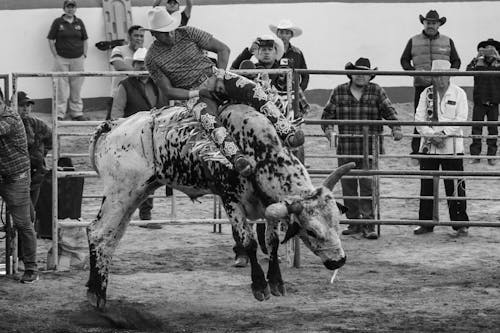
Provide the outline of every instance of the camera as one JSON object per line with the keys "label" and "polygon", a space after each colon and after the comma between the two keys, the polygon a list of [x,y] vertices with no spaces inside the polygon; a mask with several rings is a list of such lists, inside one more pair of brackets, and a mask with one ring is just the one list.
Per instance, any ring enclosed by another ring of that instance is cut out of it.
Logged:
{"label": "camera", "polygon": [[287,58],[284,58],[280,59],[280,68],[289,68],[289,59]]}

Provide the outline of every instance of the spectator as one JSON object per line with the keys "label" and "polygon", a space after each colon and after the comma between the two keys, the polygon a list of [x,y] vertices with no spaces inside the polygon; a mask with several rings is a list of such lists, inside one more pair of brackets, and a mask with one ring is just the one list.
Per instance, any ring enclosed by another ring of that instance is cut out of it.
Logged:
{"label": "spectator", "polygon": [[[160,108],[167,105],[168,102],[153,81],[149,76],[143,76],[139,77],[129,77],[120,82],[117,92],[113,100],[112,110],[112,114],[119,115],[123,117],[128,117],[140,111],[148,111],[154,108]],[[132,65],[134,71],[145,71],[144,59],[148,50],[144,48],[140,48],[134,53]],[[141,220],[151,220],[151,211],[153,207],[153,198],[147,198],[139,207],[139,216]],[[145,227],[152,228],[161,228],[161,225],[155,224],[149,224]]]}
{"label": "spectator", "polygon": [[[72,0],[65,0],[63,4],[64,15],[54,20],[48,34],[49,46],[54,58],[54,71],[84,71],[84,61],[87,56],[88,42],[88,37],[83,21],[75,16],[76,8],[76,1]],[[82,86],[84,81],[84,77],[62,77],[57,79],[58,83],[57,98],[57,114],[58,120],[63,120],[66,115],[67,111],[69,96],[69,114],[72,120],[82,121],[89,119],[83,115],[83,103],[80,95]]]}
{"label": "spectator", "polygon": [[[322,115],[322,119],[357,120],[397,120],[396,111],[384,90],[377,84],[370,82],[375,75],[348,75],[350,81],[336,87],[333,91]],[[338,131],[340,135],[337,150],[337,155],[363,155],[363,133],[362,126],[356,125],[338,125]],[[374,214],[371,199],[344,199],[345,205],[348,209],[346,214],[349,219],[374,219]],[[372,182],[370,178],[360,177],[359,179],[345,178],[341,179],[342,190],[344,196],[358,196],[358,185],[360,196],[372,197]],[[378,236],[373,225],[349,225],[348,229],[343,231],[342,235],[353,235],[361,232],[366,239],[377,239]],[[359,58],[354,64],[349,63],[345,65],[345,70],[371,70],[370,60],[366,58]],[[369,155],[373,154],[372,147],[373,135],[377,138],[383,131],[383,126],[369,126]],[[356,169],[362,169],[363,159],[350,157],[338,157],[338,166],[352,162],[356,162]],[[399,125],[391,126],[394,141],[402,140],[402,133]],[[321,125],[327,138],[331,141],[334,131],[334,125]],[[371,159],[367,168],[373,169],[373,163]]]}
{"label": "spectator", "polygon": [[[299,37],[302,33],[302,29],[296,26],[289,20],[283,19],[276,25],[269,25],[270,30],[275,34],[283,41],[285,51],[280,63],[282,66],[296,69],[307,69],[305,58],[301,50],[290,43],[290,39],[294,37]],[[307,89],[309,78],[309,74],[303,72],[300,76],[300,86],[303,91]]]}
{"label": "spectator", "polygon": [[[233,62],[230,69],[238,69],[245,60],[250,60],[254,54],[258,61],[253,65],[257,69],[277,69],[281,68],[279,61],[282,57],[284,53],[284,45],[281,39],[269,35],[265,35],[257,38],[252,44],[250,48],[245,48],[242,52]],[[276,88],[279,93],[286,93],[286,77],[278,74],[270,74],[269,79],[272,86]],[[299,108],[298,113],[293,116],[296,118],[302,117],[310,110],[310,106],[301,88],[299,86]],[[256,46],[256,50],[254,52],[250,51]]]}
{"label": "spectator", "polygon": [[[186,100],[192,98],[199,97],[198,101],[194,108],[203,127],[224,156],[231,162],[239,173],[246,176],[252,174],[252,165],[249,159],[242,153],[217,117],[217,108],[221,101],[230,98],[245,103],[250,104],[268,117],[275,126],[278,133],[285,143],[294,147],[302,145],[304,141],[303,132],[294,128],[283,115],[281,111],[260,86],[243,77],[226,71],[230,50],[225,44],[215,38],[209,33],[193,27],[182,27],[177,29],[180,23],[180,16],[177,11],[171,15],[165,10],[157,7],[148,12],[150,30],[156,39],[149,50],[145,60],[146,66],[156,84],[171,99]],[[217,68],[213,66],[213,62],[204,54],[204,49],[218,54]]]}
{"label": "spectator", "polygon": [[[133,71],[133,56],[136,50],[143,47],[144,39],[144,32],[140,25],[132,25],[128,30],[128,44],[114,47],[111,53],[109,62],[115,71]],[[117,90],[119,82],[125,78],[123,77],[112,77],[112,87],[111,96],[115,96]],[[109,111],[107,117],[107,119],[118,117]]]}
{"label": "spectator", "polygon": [[[192,4],[192,0],[186,0],[186,6],[182,12],[181,13],[181,21],[180,26],[186,26],[191,16]],[[173,14],[175,12],[180,10],[179,0],[167,0],[165,7],[165,8],[169,14]],[[164,0],[155,0],[153,4],[153,7],[159,6],[162,2]]]}
{"label": "spectator", "polygon": [[[401,65],[404,70],[421,71],[430,71],[432,60],[441,59],[451,61],[451,67],[459,69],[461,62],[452,39],[439,33],[438,29],[446,23],[446,17],[440,17],[436,10],[430,10],[425,17],[419,16],[420,21],[423,25],[424,29],[421,33],[412,37],[407,44],[400,59]],[[422,90],[431,85],[431,78],[423,76],[414,76],[414,108],[416,110]],[[414,137],[411,143],[411,154],[417,154],[419,150],[420,138]],[[413,134],[418,134],[415,128]]]}
{"label": "spectator", "polygon": [[32,221],[35,222],[36,218],[35,209],[38,199],[41,185],[47,172],[45,158],[49,150],[52,149],[52,131],[44,122],[31,114],[34,101],[29,98],[25,92],[19,91],[17,95],[19,113],[23,122],[26,133],[28,149],[30,160],[31,173],[30,194],[31,202],[30,213]]}
{"label": "spectator", "polygon": [[20,241],[22,245],[22,250],[18,257],[24,262],[25,271],[20,281],[23,283],[32,283],[38,279],[36,253],[37,243],[35,231],[30,216],[30,162],[28,152],[26,134],[21,118],[18,113],[6,106],[3,100],[0,101],[0,195],[6,203],[12,217],[14,225],[18,232]]}
{"label": "spectator", "polygon": [[[474,82],[473,99],[474,103],[472,121],[484,121],[485,117],[489,121],[498,121],[500,96],[500,76],[474,76]],[[479,43],[477,47],[478,51],[478,55],[470,63],[467,67],[467,71],[500,71],[500,42],[493,39],[489,39]],[[497,151],[497,138],[490,137],[486,140],[487,144],[487,156],[495,156]],[[482,143],[480,138],[473,138],[470,148],[471,155],[480,155]],[[497,125],[488,126],[488,135],[493,136],[498,136],[498,129]],[[472,135],[482,135],[482,130],[483,126],[472,126]],[[489,157],[488,162],[492,166],[496,164],[497,160]],[[472,159],[472,163],[480,163],[480,158]]]}
{"label": "spectator", "polygon": [[[464,90],[450,82],[449,76],[438,76],[432,78],[433,86],[425,88],[420,97],[415,117],[415,121],[452,122],[463,122],[467,120],[468,110],[467,98]],[[463,159],[450,159],[440,158],[440,156],[453,155],[463,155],[464,151],[463,138],[454,136],[462,136],[463,132],[461,126],[417,126],[417,130],[422,135],[419,152],[433,155],[433,159],[420,159],[420,170],[440,170],[463,171]],[[466,200],[448,200],[449,215],[452,221],[470,221],[466,212]],[[465,197],[465,179],[444,179],[446,196]],[[420,199],[419,220],[432,220],[433,214],[433,199]],[[433,179],[421,179],[420,196],[433,196]],[[451,63],[446,60],[433,60],[432,65],[432,71],[445,71],[451,69]],[[434,227],[420,226],[414,230],[414,234],[418,235],[432,232]],[[459,236],[467,235],[468,227],[452,226]]]}

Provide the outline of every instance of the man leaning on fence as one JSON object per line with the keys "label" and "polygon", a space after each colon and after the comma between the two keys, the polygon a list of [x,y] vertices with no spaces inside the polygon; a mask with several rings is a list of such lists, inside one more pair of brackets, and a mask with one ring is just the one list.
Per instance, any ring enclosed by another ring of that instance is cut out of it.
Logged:
{"label": "man leaning on fence", "polygon": [[[333,91],[322,115],[322,119],[353,120],[379,120],[383,118],[389,120],[397,120],[396,112],[390,100],[383,89],[377,84],[370,82],[376,75],[368,75],[355,74],[349,75],[350,81],[336,87]],[[337,151],[337,155],[363,155],[363,125],[338,125],[339,134]],[[358,184],[359,186],[359,194],[364,197],[372,197],[372,182],[371,178],[361,177],[357,179],[343,177],[341,181],[343,196],[358,196]],[[344,199],[344,203],[348,210],[346,214],[349,219],[374,219],[374,213],[371,199]],[[373,225],[349,225],[348,229],[343,231],[342,235],[353,235],[361,232],[366,239],[377,239],[378,236]],[[359,58],[354,64],[350,63],[345,66],[345,70],[371,70],[370,60],[366,58]],[[373,154],[373,138],[383,133],[383,126],[369,126],[369,154]],[[338,158],[338,166],[355,161],[357,170],[363,168],[363,159],[359,156],[355,157],[345,156]],[[398,141],[402,139],[402,134],[400,126],[391,126],[394,140]],[[332,125],[321,125],[328,139],[332,140],[334,128]],[[373,160],[369,160],[367,168],[371,169],[373,165]]]}
{"label": "man leaning on fence", "polygon": [[14,225],[18,232],[22,245],[22,256],[20,259],[24,262],[25,271],[20,281],[23,283],[31,283],[38,280],[36,254],[37,244],[34,226],[31,221],[30,212],[30,161],[28,153],[26,133],[21,118],[17,112],[6,106],[3,100],[3,96],[0,96],[0,195],[6,203],[12,217]]}
{"label": "man leaning on fence", "polygon": [[[486,117],[488,121],[498,121],[500,97],[500,74],[497,76],[474,76],[474,81],[473,98],[474,104],[472,118],[473,121],[484,121]],[[500,42],[493,39],[489,39],[479,43],[477,47],[478,53],[476,57],[471,61],[467,67],[467,71],[498,71],[500,73]],[[489,136],[495,136],[487,138],[487,156],[495,156],[497,152],[497,147],[498,125],[487,126]],[[477,137],[472,140],[470,147],[470,155],[481,155],[482,139]],[[482,135],[483,126],[472,126],[472,135]],[[497,160],[489,157],[488,162],[492,166],[496,164]],[[480,163],[480,158],[472,159],[472,163]]]}
{"label": "man leaning on fence", "polygon": [[[422,136],[420,142],[420,153],[430,155],[434,158],[422,158],[420,162],[420,170],[440,170],[440,166],[443,171],[463,171],[463,158],[448,158],[453,155],[462,156],[464,152],[463,138],[458,136],[464,136],[461,126],[439,126],[438,122],[467,122],[468,106],[466,94],[464,90],[450,82],[450,76],[437,76],[433,78],[433,86],[427,87],[421,94],[414,120],[421,122],[427,121],[436,122],[437,126],[416,126],[417,130]],[[448,200],[449,215],[452,221],[470,221],[466,212],[466,200]],[[465,179],[444,179],[446,195],[450,197],[465,197]],[[433,199],[420,199],[419,220],[433,220]],[[433,196],[433,179],[421,178],[420,196]],[[445,60],[433,60],[431,71],[451,71],[451,63]],[[432,232],[434,227],[420,226],[413,231],[417,235]],[[452,226],[459,236],[467,235],[468,227]]]}

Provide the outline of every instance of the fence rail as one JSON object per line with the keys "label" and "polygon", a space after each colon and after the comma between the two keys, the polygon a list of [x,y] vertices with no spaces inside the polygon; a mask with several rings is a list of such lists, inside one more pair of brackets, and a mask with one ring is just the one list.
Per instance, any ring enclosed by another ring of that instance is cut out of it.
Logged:
{"label": "fence rail", "polygon": [[[480,171],[467,172],[451,171],[378,170],[380,157],[378,153],[368,154],[368,126],[392,125],[409,126],[417,126],[436,125],[432,122],[398,121],[390,121],[316,120],[306,119],[305,125],[358,125],[364,127],[364,154],[358,157],[362,159],[365,165],[364,169],[351,171],[350,176],[357,177],[371,177],[376,189],[372,197],[372,201],[377,212],[375,220],[342,220],[341,223],[358,224],[397,225],[451,226],[462,225],[481,227],[500,227],[500,222],[473,222],[440,221],[437,201],[442,200],[453,200],[452,196],[440,198],[436,186],[433,198],[435,203],[432,221],[409,220],[398,219],[396,220],[380,219],[380,200],[388,198],[395,199],[408,199],[408,197],[386,196],[380,196],[379,179],[385,177],[398,177],[433,178],[435,186],[439,178],[460,177],[486,177],[490,179],[500,177],[500,172]],[[13,108],[17,108],[17,82],[19,78],[47,77],[52,79],[53,102],[52,106],[53,148],[54,155],[52,159],[53,201],[52,234],[54,259],[58,256],[57,233],[58,227],[84,227],[88,222],[62,222],[58,220],[57,211],[57,178],[78,177],[96,177],[97,173],[89,171],[67,172],[57,172],[57,159],[62,155],[59,151],[59,138],[66,136],[84,136],[89,134],[77,133],[59,132],[58,128],[66,127],[95,126],[101,123],[100,121],[71,122],[67,121],[57,121],[55,103],[57,96],[56,77],[74,77],[78,76],[93,77],[138,76],[148,75],[148,72],[49,72],[47,73],[12,73]],[[236,72],[252,74],[265,72],[270,73],[286,74],[287,80],[287,95],[290,101],[293,93],[298,94],[298,83],[297,76],[302,73],[307,73],[315,75],[346,75],[351,74],[401,76],[494,76],[500,73],[487,71],[453,72],[412,71],[334,70],[303,70],[278,69],[274,70],[241,70]],[[141,222],[132,220],[132,225],[140,225],[148,223],[165,223],[173,225],[210,224],[221,224],[228,223],[227,219],[220,218],[221,212],[216,213],[217,208],[214,202],[214,218],[201,221],[176,219]],[[500,125],[500,122],[440,122],[440,125],[451,126],[485,126]],[[327,175],[333,170],[321,169],[309,169],[310,174],[315,177]],[[375,169],[367,170],[368,159],[374,160]],[[389,155],[382,158],[414,157],[409,155]],[[65,156],[82,157],[86,155],[73,153]],[[298,98],[294,98],[293,107],[298,108]],[[0,76],[4,82],[8,82],[8,76]],[[468,156],[455,156],[449,158],[472,158]],[[337,154],[329,157],[339,157]],[[288,103],[289,109],[292,103]],[[57,269],[57,259],[56,266],[52,268]],[[427,156],[421,158],[432,158]]]}

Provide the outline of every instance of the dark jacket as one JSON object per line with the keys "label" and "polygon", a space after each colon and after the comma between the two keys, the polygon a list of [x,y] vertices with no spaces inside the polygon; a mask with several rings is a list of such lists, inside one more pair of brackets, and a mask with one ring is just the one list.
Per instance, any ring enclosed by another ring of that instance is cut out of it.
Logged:
{"label": "dark jacket", "polygon": [[[500,103],[500,75],[498,76],[474,76],[474,80],[473,99],[474,103],[486,103],[486,102],[498,104]],[[486,62],[481,65],[477,65],[477,60],[475,57],[467,67],[467,71],[500,71],[500,61]]]}
{"label": "dark jacket", "polygon": [[158,108],[168,105],[166,100],[160,92],[157,86],[153,83],[155,90],[155,96],[157,97],[157,101],[155,105],[152,105],[148,99],[145,92],[144,87],[137,78],[133,77],[128,78],[123,80],[120,83],[125,89],[127,93],[127,102],[124,111],[124,117],[127,117],[136,113],[140,111],[150,110],[155,107]]}

